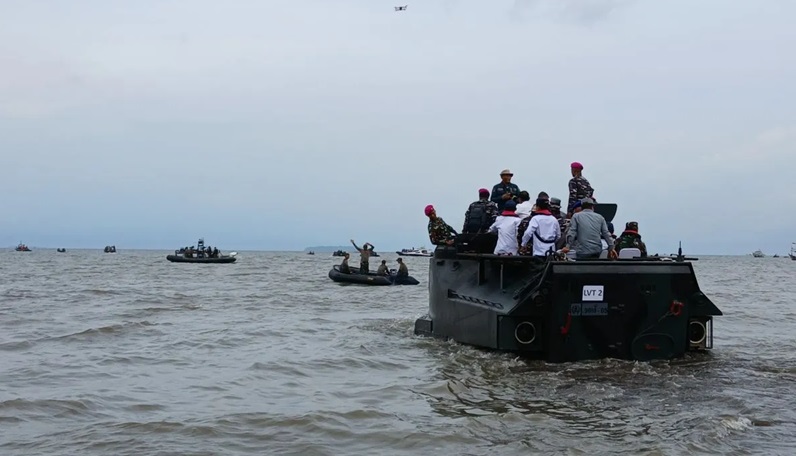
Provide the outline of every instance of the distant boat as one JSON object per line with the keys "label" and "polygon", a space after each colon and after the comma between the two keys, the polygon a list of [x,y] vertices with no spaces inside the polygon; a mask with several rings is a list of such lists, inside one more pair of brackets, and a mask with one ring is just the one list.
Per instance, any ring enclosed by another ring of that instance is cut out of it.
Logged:
{"label": "distant boat", "polygon": [[761,250],[756,250],[756,251],[752,253],[753,257],[757,258],[761,258],[765,257],[765,256]]}
{"label": "distant boat", "polygon": [[346,252],[342,250],[338,250],[334,252],[333,252],[332,256],[335,257],[340,257],[345,256]]}
{"label": "distant boat", "polygon": [[235,263],[237,252],[232,252],[228,255],[222,255],[220,251],[216,248],[212,248],[209,246],[205,247],[204,239],[200,237],[196,247],[185,247],[175,251],[174,255],[167,255],[166,259],[171,262],[178,263],[196,263],[211,264],[218,263],[222,264],[227,263]]}
{"label": "distant boat", "polygon": [[19,243],[17,247],[16,246],[15,251],[22,252],[30,252],[31,250],[28,246],[22,243]]}
{"label": "distant boat", "polygon": [[104,253],[116,253],[116,249],[115,245],[111,246],[106,246],[104,249]]}
{"label": "distant boat", "polygon": [[59,253],[63,253],[66,252],[66,249],[64,248],[58,248],[55,250]]}
{"label": "distant boat", "polygon": [[434,253],[430,251],[423,247],[417,248],[412,247],[411,249],[403,249],[400,251],[396,251],[397,254],[401,256],[432,257]]}
{"label": "distant boat", "polygon": [[315,252],[314,251],[310,251],[306,253],[309,255],[315,255]]}
{"label": "distant boat", "polygon": [[781,257],[777,254],[775,254],[771,257],[774,258],[778,258]]}

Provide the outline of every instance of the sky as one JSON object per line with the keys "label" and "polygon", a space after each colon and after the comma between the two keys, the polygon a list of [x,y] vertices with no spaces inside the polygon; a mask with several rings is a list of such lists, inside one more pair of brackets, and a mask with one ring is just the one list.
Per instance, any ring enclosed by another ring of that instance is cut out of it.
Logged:
{"label": "sky", "polygon": [[792,181],[796,159],[796,30],[796,2],[788,0],[746,1],[710,0],[437,0],[388,2],[384,0],[140,0],[133,2],[42,0],[4,3],[0,35],[0,246],[99,247],[174,249],[201,238],[226,250],[300,250],[308,246],[371,242],[381,251],[429,244],[424,206],[432,203],[441,217],[458,230],[479,188],[498,184],[500,170],[510,168],[521,189],[566,199],[570,161],[580,161],[599,201],[619,204],[615,227],[636,219],[650,252],[674,253],[680,240],[685,252],[708,254],[786,253],[796,237],[796,186]]}

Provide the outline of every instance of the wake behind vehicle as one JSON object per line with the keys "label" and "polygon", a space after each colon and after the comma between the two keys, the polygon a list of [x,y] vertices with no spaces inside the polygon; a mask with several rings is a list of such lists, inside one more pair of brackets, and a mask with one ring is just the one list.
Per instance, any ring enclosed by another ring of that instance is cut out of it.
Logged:
{"label": "wake behind vehicle", "polygon": [[[681,249],[676,258],[660,257],[581,260],[573,261],[561,254],[543,259],[525,256],[498,256],[491,253],[498,239],[492,234],[492,243],[485,243],[483,237],[474,248],[461,235],[454,246],[436,248],[429,267],[429,313],[415,322],[415,334],[444,338],[479,347],[516,353],[522,356],[554,362],[563,362],[605,358],[636,360],[669,359],[683,356],[687,352],[705,351],[713,347],[712,318],[723,314],[700,290],[690,258],[684,258]],[[610,222],[617,206],[600,203],[594,208]]]}

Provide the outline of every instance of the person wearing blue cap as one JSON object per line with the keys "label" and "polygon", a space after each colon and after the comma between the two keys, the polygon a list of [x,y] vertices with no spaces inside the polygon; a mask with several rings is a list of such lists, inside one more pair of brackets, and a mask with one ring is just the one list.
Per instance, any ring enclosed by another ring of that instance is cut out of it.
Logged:
{"label": "person wearing blue cap", "polygon": [[512,199],[505,202],[503,213],[502,212],[488,230],[489,233],[497,233],[498,239],[494,252],[497,255],[518,255],[519,246],[517,238],[517,229],[521,221],[520,217],[516,213],[516,204]]}

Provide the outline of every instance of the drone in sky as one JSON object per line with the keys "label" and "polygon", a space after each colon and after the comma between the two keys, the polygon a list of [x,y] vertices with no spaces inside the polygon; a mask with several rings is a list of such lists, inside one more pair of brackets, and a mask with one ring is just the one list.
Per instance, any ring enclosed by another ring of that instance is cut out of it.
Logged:
{"label": "drone in sky", "polygon": [[406,10],[408,5],[403,5],[405,6],[395,6],[395,11],[404,11]]}

